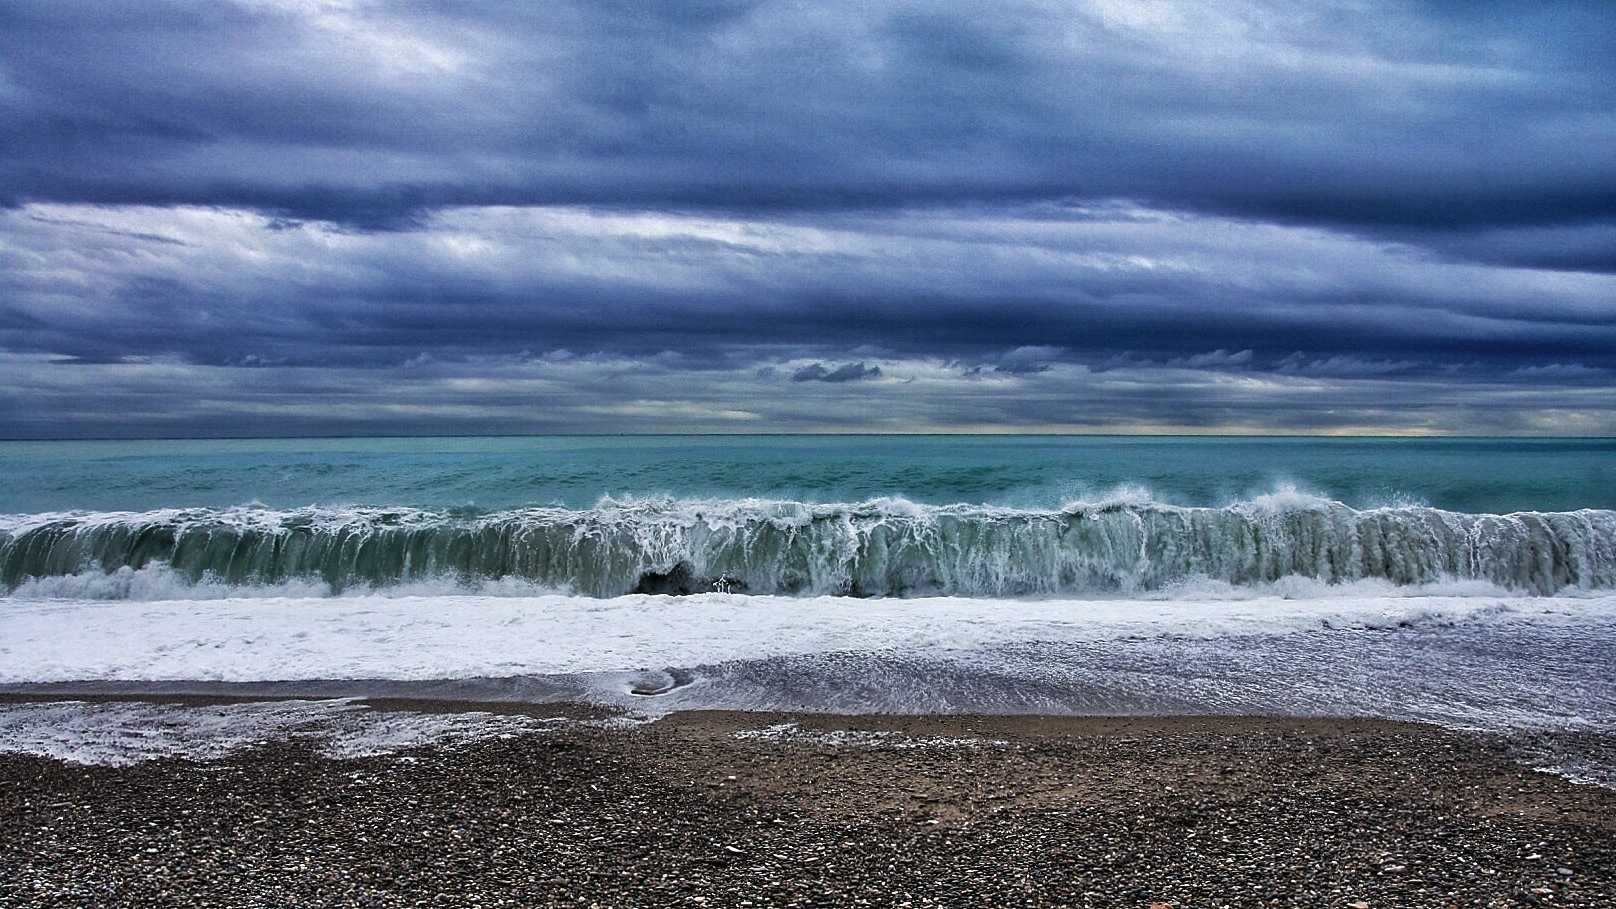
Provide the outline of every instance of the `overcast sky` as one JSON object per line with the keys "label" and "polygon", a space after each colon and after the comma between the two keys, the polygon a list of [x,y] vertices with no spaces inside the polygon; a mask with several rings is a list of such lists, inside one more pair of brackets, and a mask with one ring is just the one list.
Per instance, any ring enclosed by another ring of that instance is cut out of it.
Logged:
{"label": "overcast sky", "polygon": [[13,0],[0,10],[0,437],[528,432],[1063,431],[1616,434],[1616,4],[1148,2],[1025,3],[461,2]]}

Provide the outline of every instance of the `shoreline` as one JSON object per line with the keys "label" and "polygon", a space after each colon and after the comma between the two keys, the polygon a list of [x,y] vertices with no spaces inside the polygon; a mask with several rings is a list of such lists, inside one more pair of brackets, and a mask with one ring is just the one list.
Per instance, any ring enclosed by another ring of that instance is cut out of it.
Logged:
{"label": "shoreline", "polygon": [[[1204,716],[1079,717],[951,715],[906,716],[687,711],[632,725],[594,722],[610,711],[556,705],[382,698],[364,704],[377,712],[502,711],[571,719],[530,732],[343,760],[326,757],[308,740],[270,741],[207,762],[166,758],[118,768],[0,753],[0,866],[0,905],[117,904],[504,905],[883,905],[1286,906],[1609,905],[1616,900],[1616,792],[1527,769],[1496,737],[1390,720]],[[240,704],[240,698],[106,695],[101,703]],[[95,696],[10,696],[0,703],[93,701]]]}

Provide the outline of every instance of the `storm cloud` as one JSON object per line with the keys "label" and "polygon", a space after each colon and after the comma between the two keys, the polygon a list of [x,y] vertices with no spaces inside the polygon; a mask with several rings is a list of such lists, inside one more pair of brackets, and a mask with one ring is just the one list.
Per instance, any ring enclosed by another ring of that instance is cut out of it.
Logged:
{"label": "storm cloud", "polygon": [[376,4],[363,2],[24,3],[0,9],[0,433],[9,436],[370,432],[1102,430],[1616,433],[1616,12],[1602,5],[1158,3],[963,5],[721,3]]}
{"label": "storm cloud", "polygon": [[875,378],[882,374],[879,366],[867,366],[862,361],[857,363],[849,363],[833,368],[828,368],[822,364],[816,362],[795,370],[791,377],[793,382],[803,382],[814,381],[836,383]]}

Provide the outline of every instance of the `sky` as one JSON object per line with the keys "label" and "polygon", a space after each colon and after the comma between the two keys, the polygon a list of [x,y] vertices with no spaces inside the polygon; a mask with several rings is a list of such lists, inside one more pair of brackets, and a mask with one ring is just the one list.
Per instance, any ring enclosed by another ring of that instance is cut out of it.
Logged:
{"label": "sky", "polygon": [[1151,1],[899,3],[557,0],[534,4],[341,0],[15,0],[0,5],[0,438],[624,432],[1056,432],[1616,435],[1616,4]]}

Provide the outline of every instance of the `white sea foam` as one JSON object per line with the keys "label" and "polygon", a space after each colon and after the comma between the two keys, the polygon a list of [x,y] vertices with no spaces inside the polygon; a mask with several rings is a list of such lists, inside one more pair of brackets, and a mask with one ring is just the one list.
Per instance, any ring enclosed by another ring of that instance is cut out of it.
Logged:
{"label": "white sea foam", "polygon": [[537,733],[553,727],[555,721],[477,711],[431,713],[378,710],[346,700],[286,700],[200,706],[137,702],[40,702],[0,705],[0,750],[43,756],[76,763],[120,766],[166,757],[214,760],[255,745],[292,739],[308,739],[326,756],[340,758],[375,756],[426,745],[452,747],[488,737]]}
{"label": "white sea foam", "polygon": [[[330,597],[418,598],[471,596],[509,598],[575,595],[571,592],[513,577],[491,578],[424,577],[371,586],[336,588],[326,582],[300,578],[271,583],[227,583],[208,573],[193,581],[164,563],[136,569],[125,566],[110,572],[93,570],[64,575],[28,578],[9,593],[12,600],[131,600],[304,599]],[[1450,578],[1415,584],[1398,584],[1376,578],[1334,583],[1304,576],[1287,576],[1271,582],[1236,585],[1220,579],[1192,576],[1152,589],[1137,591],[1131,596],[1144,600],[1205,600],[1390,598],[1483,596],[1509,598],[1528,597],[1531,593],[1481,580]],[[1073,597],[1030,597],[1024,599],[1117,599],[1099,592]],[[1572,598],[1602,595],[1600,590],[1562,590],[1558,595]]]}
{"label": "white sea foam", "polygon": [[[1283,489],[1222,508],[1189,508],[1139,500],[1130,494],[1046,511],[972,505],[927,506],[895,498],[836,505],[765,500],[603,500],[592,509],[534,508],[474,515],[404,508],[200,509],[138,513],[48,514],[0,517],[0,583],[26,597],[148,598],[166,595],[176,577],[214,597],[226,588],[264,588],[288,595],[431,584],[421,592],[515,583],[518,595],[547,590],[606,597],[637,591],[743,590],[755,593],[993,597],[1149,594],[1204,581],[1254,589],[1299,578],[1333,585],[1378,580],[1404,587],[1467,580],[1536,594],[1616,589],[1616,511],[1467,515],[1420,507],[1357,510],[1295,490]],[[139,575],[152,567],[170,569],[172,576]]]}
{"label": "white sea foam", "polygon": [[1425,623],[1557,623],[1612,619],[1616,614],[1616,597],[1561,598],[1405,597],[1214,600],[991,600],[954,598],[863,600],[706,594],[687,597],[631,596],[603,600],[572,597],[412,597],[282,598],[142,602],[12,601],[0,606],[0,683],[94,680],[204,680],[242,682],[284,679],[438,679],[601,672],[838,652],[943,653],[980,650],[1027,641],[1090,642],[1132,638],[1279,635],[1329,628],[1407,626]]}
{"label": "white sea foam", "polygon": [[[1138,595],[1141,599],[1228,601],[1267,599],[1306,600],[1314,599],[1355,600],[1424,598],[1486,597],[1506,599],[1531,597],[1527,592],[1476,579],[1446,578],[1419,584],[1396,584],[1378,577],[1334,583],[1309,577],[1292,575],[1269,582],[1247,585],[1235,585],[1223,580],[1203,577],[1187,578]],[[1569,599],[1602,596],[1600,592],[1567,589],[1561,592],[1560,597]]]}
{"label": "white sea foam", "polygon": [[[564,591],[515,577],[489,578],[459,578],[452,576],[428,576],[372,586],[339,588],[318,579],[298,578],[268,583],[228,583],[209,572],[194,580],[160,562],[137,569],[124,566],[110,572],[91,570],[71,574],[27,578],[8,595],[14,600],[209,600],[235,598],[258,599],[298,599],[346,596],[368,596],[390,598],[471,595],[499,597],[527,597],[568,594]],[[0,598],[0,609],[4,609],[5,598]]]}
{"label": "white sea foam", "polygon": [[[1604,736],[1616,731],[1616,678],[1610,674],[1611,641],[1616,641],[1616,597],[1433,596],[1132,600],[848,599],[703,594],[685,597],[376,597],[231,599],[208,601],[9,601],[0,606],[0,686],[63,691],[449,697],[593,702],[645,718],[688,709],[910,713],[1024,713],[1057,714],[1220,713],[1388,717],[1499,731],[1572,729]],[[47,718],[12,737],[33,742],[54,722]]]}
{"label": "white sea foam", "polygon": [[1009,747],[1008,740],[977,737],[957,737],[915,736],[892,730],[862,730],[846,729],[824,730],[805,730],[796,722],[789,722],[736,732],[735,738],[745,741],[803,744],[837,748],[908,750],[941,750]]}

